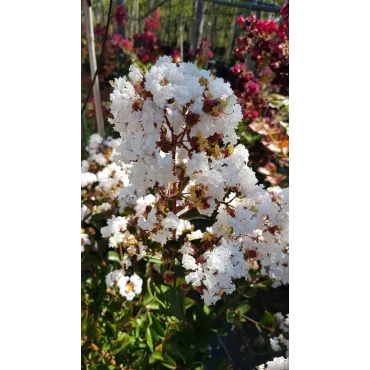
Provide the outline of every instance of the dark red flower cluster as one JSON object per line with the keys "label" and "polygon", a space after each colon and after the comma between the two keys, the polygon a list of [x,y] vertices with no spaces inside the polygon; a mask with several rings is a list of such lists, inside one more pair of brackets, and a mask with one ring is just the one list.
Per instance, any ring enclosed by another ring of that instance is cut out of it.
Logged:
{"label": "dark red flower cluster", "polygon": [[155,62],[161,54],[162,46],[156,36],[152,31],[153,30],[160,28],[160,14],[158,7],[152,14],[151,16],[146,18],[144,22],[144,33],[138,33],[134,35],[134,50],[141,62],[145,64],[151,63],[155,63]]}
{"label": "dark red flower cluster", "polygon": [[128,16],[126,12],[123,4],[118,4],[116,5],[115,14],[115,20],[117,24],[122,26],[124,28],[126,27],[126,23],[128,19]]}
{"label": "dark red flower cluster", "polygon": [[145,64],[151,63],[155,63],[155,62],[161,54],[161,44],[153,32],[147,31],[143,33],[138,33],[134,35],[134,50],[140,60]]}
{"label": "dark red flower cluster", "polygon": [[160,28],[160,9],[158,8],[156,8],[151,15],[144,20],[144,29],[145,33],[147,31],[156,30]]}
{"label": "dark red flower cluster", "polygon": [[[288,36],[289,14],[289,5],[285,4],[281,11],[282,21],[279,25],[273,20],[258,20],[254,14],[246,18],[239,16],[237,22],[246,34],[238,38],[238,44],[234,51],[239,61],[231,70],[237,77],[235,92],[244,111],[244,119],[249,129],[262,136],[260,142],[265,149],[261,161],[261,155],[254,158],[251,154],[251,160],[258,158],[254,164],[256,170],[266,176],[265,180],[273,185],[284,184],[285,177],[278,171],[283,167],[287,167],[289,162],[288,154],[289,140],[285,127],[281,124],[282,118],[280,108],[284,105],[278,104],[271,104],[271,100],[281,99],[289,93],[289,45]],[[251,71],[247,70],[247,60],[254,62],[255,68]],[[255,146],[261,154],[262,146]]]}

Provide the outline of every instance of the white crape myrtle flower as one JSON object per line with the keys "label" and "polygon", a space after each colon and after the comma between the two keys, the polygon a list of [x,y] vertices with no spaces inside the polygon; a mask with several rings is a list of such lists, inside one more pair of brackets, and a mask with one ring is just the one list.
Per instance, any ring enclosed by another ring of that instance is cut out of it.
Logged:
{"label": "white crape myrtle flower", "polygon": [[156,197],[153,195],[151,194],[147,195],[148,196],[138,198],[136,203],[135,210],[138,214],[142,214],[145,210],[147,206],[152,204],[152,203],[156,201]]}
{"label": "white crape myrtle flower", "polygon": [[95,174],[88,172],[83,172],[85,173],[81,173],[81,187],[85,187],[91,184],[92,184],[97,181],[97,177]]}
{"label": "white crape myrtle flower", "polygon": [[[200,121],[192,127],[190,137],[197,137],[198,133],[209,136],[221,132],[224,136],[224,142],[234,144],[236,140],[235,128],[242,117],[241,110],[229,85],[224,83],[222,79],[213,80],[208,71],[198,70],[196,66],[190,63],[180,63],[178,67],[172,63],[170,57],[162,57],[145,75],[145,89],[153,96],[153,100],[149,99],[144,100],[134,87],[141,78],[136,70],[132,70],[129,75],[131,82],[126,77],[115,79],[115,87],[111,97],[112,102],[111,109],[114,118],[111,121],[124,139],[117,149],[117,159],[125,163],[136,162],[131,171],[131,179],[133,184],[138,187],[151,187],[157,182],[161,185],[176,181],[176,177],[172,174],[172,154],[164,152],[155,145],[161,138],[161,128],[166,129],[169,140],[170,131],[166,122],[172,120],[174,130],[179,133],[186,126],[181,115],[183,105],[188,104],[190,109],[200,115]],[[212,117],[203,111],[203,94],[205,87],[200,82],[202,78],[209,86],[208,99],[219,100],[224,113],[218,117]],[[176,103],[167,103],[170,99],[175,99]],[[196,168],[196,162],[192,168]]]}
{"label": "white crape myrtle flower", "polygon": [[191,246],[191,243],[189,242],[185,242],[182,247],[178,250],[178,252],[184,255],[190,255],[194,254],[194,250]]}
{"label": "white crape myrtle flower", "polygon": [[85,211],[85,217],[81,221],[89,224],[91,217],[95,214],[105,212],[118,208],[123,213],[127,207],[135,204],[137,197],[137,193],[129,181],[128,174],[130,165],[117,165],[113,160],[115,153],[115,148],[119,146],[122,140],[108,137],[104,140],[97,134],[93,134],[90,138],[86,150],[89,157],[81,162],[81,184],[82,206],[82,215]]}
{"label": "white crape myrtle flower", "polygon": [[123,270],[121,269],[117,269],[119,270],[115,270],[110,273],[106,275],[105,282],[107,287],[109,288],[113,286],[113,285],[117,285],[118,281],[125,275]]}
{"label": "white crape myrtle flower", "polygon": [[87,246],[91,245],[91,243],[87,234],[83,232],[81,234],[81,253],[85,251],[85,246]]}
{"label": "white crape myrtle flower", "polygon": [[180,222],[180,220],[178,216],[174,215],[174,213],[173,212],[169,212],[166,217],[162,222],[162,226],[165,228],[174,230],[175,229],[179,226]]}
{"label": "white crape myrtle flower", "polygon": [[[277,188],[264,189],[258,182],[254,172],[248,165],[249,152],[242,144],[237,145],[236,129],[242,118],[242,110],[229,84],[219,78],[213,79],[209,71],[199,70],[193,63],[172,63],[171,57],[162,57],[145,73],[131,65],[128,77],[115,78],[113,91],[110,97],[112,118],[110,122],[122,138],[114,144],[114,161],[123,169],[126,176],[122,181],[127,187],[131,187],[136,197],[140,197],[134,206],[136,214],[134,219],[140,235],[162,244],[164,248],[169,240],[177,240],[185,232],[185,242],[177,249],[186,272],[185,281],[200,293],[206,305],[214,304],[225,294],[230,294],[235,291],[234,279],[250,278],[249,271],[250,267],[271,278],[274,286],[289,283],[289,266],[288,219],[289,213],[288,190]],[[194,230],[194,226],[184,219],[194,217],[216,218],[214,224],[205,232]],[[129,235],[101,230],[110,240],[110,245],[114,246]],[[128,255],[140,254],[140,246],[131,244],[127,250]],[[129,193],[120,191],[118,197],[125,200]],[[93,142],[91,152],[99,146]],[[112,180],[108,180],[107,190]]]}
{"label": "white crape myrtle flower", "polygon": [[268,361],[266,364],[260,365],[256,368],[259,370],[289,370],[289,359],[287,358],[281,357],[277,357],[272,360],[273,361]]}
{"label": "white crape myrtle flower", "polygon": [[189,235],[188,233],[187,238],[189,241],[197,239],[201,239],[204,235],[204,234],[201,230],[197,229],[199,230],[192,231]]}
{"label": "white crape myrtle flower", "polygon": [[281,331],[281,334],[270,339],[271,348],[275,351],[279,351],[283,349],[287,350],[285,354],[287,358],[289,355],[289,314],[287,314],[285,318],[280,312],[279,312],[275,314],[278,329]]}
{"label": "white crape myrtle flower", "polygon": [[178,237],[187,232],[191,231],[193,227],[189,221],[187,220],[185,220],[179,219],[179,223],[176,229],[176,236]]}
{"label": "white crape myrtle flower", "polygon": [[203,284],[205,288],[202,293],[202,297],[206,305],[210,305],[216,303],[221,297],[224,292],[230,295],[235,289],[235,285],[231,280],[242,277],[245,266],[244,256],[240,251],[240,245],[237,241],[229,242],[221,238],[221,245],[215,247],[210,251],[205,252],[201,258],[202,262],[196,263],[195,258],[188,254],[184,254],[182,260],[182,264],[185,269],[193,271],[188,274],[185,279],[187,283],[197,287]]}
{"label": "white crape myrtle flower", "polygon": [[275,316],[278,322],[279,329],[283,331],[284,333],[288,333],[289,331],[289,315],[288,313],[284,319],[284,316],[279,312],[275,314]]}
{"label": "white crape myrtle flower", "polygon": [[142,292],[142,285],[143,281],[136,273],[130,276],[123,276],[118,280],[117,285],[118,286],[120,295],[124,297],[126,300],[131,301],[138,295]]}
{"label": "white crape myrtle flower", "polygon": [[131,234],[127,230],[127,222],[128,222],[126,217],[118,217],[114,216],[108,220],[108,226],[101,228],[101,233],[104,238],[109,238],[109,248],[117,248],[119,243],[121,243]]}
{"label": "white crape myrtle flower", "polygon": [[89,216],[90,212],[89,208],[85,205],[82,205],[81,208],[81,221],[84,221]]}
{"label": "white crape myrtle flower", "polygon": [[110,203],[104,202],[106,203],[103,203],[96,208],[96,213],[100,213],[105,212],[111,210],[112,206]]}

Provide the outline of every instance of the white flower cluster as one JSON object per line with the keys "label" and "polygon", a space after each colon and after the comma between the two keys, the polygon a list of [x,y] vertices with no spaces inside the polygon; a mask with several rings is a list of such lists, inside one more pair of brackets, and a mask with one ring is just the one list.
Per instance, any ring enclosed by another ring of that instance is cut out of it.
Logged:
{"label": "white flower cluster", "polygon": [[[229,84],[224,83],[222,79],[212,79],[209,71],[199,70],[194,64],[188,63],[173,64],[170,57],[161,57],[145,76],[135,67],[131,66],[129,75],[131,82],[124,77],[115,80],[115,86],[114,91],[111,95],[111,111],[114,117],[111,121],[123,139],[117,149],[117,159],[126,164],[136,163],[130,170],[130,180],[136,188],[145,189],[156,185],[163,186],[177,181],[177,177],[173,173],[173,153],[176,156],[175,160],[180,166],[188,160],[187,150],[191,149],[190,139],[199,140],[199,137],[207,137],[221,133],[225,143],[235,144],[237,140],[235,132],[238,123],[242,118],[241,108],[236,102],[236,98]],[[188,126],[191,125],[187,138],[189,142],[181,141],[181,146],[174,153],[167,150],[172,138],[172,132],[177,135],[182,135]],[[185,123],[183,112],[185,106],[187,110]]]}
{"label": "white flower cluster", "polygon": [[280,312],[275,314],[275,317],[277,321],[277,326],[278,328],[281,332],[281,334],[270,339],[271,348],[275,351],[280,351],[284,348],[286,351],[286,357],[289,357],[289,340],[288,336],[289,332],[289,314],[287,314],[285,318]]}
{"label": "white flower cluster", "polygon": [[84,252],[85,250],[85,246],[87,246],[91,245],[90,238],[89,240],[88,234],[85,233],[84,229],[81,229],[81,252]]}
{"label": "white flower cluster", "polygon": [[[128,179],[126,168],[112,161],[115,149],[119,144],[121,140],[109,137],[105,140],[98,134],[93,134],[90,138],[86,150],[88,154],[87,160],[83,160],[81,164],[81,196],[82,200],[81,209],[81,227],[88,231],[91,218],[94,214],[105,213],[111,214],[118,210],[123,211],[127,206],[135,204],[137,198],[134,190]],[[89,232],[82,237],[82,252],[86,246],[91,244],[88,237]]]}
{"label": "white flower cluster", "polygon": [[[139,233],[154,241],[164,244],[169,240],[177,240],[184,230],[189,233],[181,249],[183,266],[187,271],[186,282],[200,292],[207,305],[216,303],[224,293],[230,294],[236,289],[233,280],[243,277],[248,278],[248,269],[257,266],[261,274],[269,276],[276,286],[289,283],[288,264],[289,245],[288,240],[288,190],[275,188],[265,190],[257,182],[255,174],[248,166],[248,150],[242,145],[233,146],[238,142],[235,130],[242,117],[241,108],[229,84],[218,78],[213,79],[208,71],[200,70],[192,63],[172,63],[170,57],[163,57],[144,75],[138,68],[131,66],[129,76],[115,80],[111,101],[112,123],[122,139],[116,150],[116,160],[127,172],[129,181],[136,190],[137,195],[143,197],[136,206]],[[216,223],[205,233],[182,220],[188,213],[193,212],[208,217],[216,217]],[[195,239],[201,239],[200,246],[196,247],[191,243]],[[112,233],[112,238],[122,238]]]}
{"label": "white flower cluster", "polygon": [[123,259],[122,263],[124,264],[126,268],[130,267],[132,264],[130,258],[136,256],[138,262],[146,255],[147,246],[137,240],[135,236],[131,234],[127,229],[128,220],[126,217],[114,216],[106,222],[109,224],[101,229],[101,233],[103,238],[109,238],[109,248],[118,248],[120,245],[124,251],[123,255]]}
{"label": "white flower cluster", "polygon": [[201,257],[198,263],[192,255],[192,251],[188,254],[184,254],[182,260],[182,264],[185,269],[193,271],[186,276],[186,282],[191,284],[195,287],[199,287],[203,286],[202,293],[202,297],[206,305],[210,305],[218,301],[221,297],[223,293],[230,294],[235,291],[235,286],[232,280],[242,277],[246,267],[243,254],[240,250],[240,243],[236,241],[228,241],[222,238],[219,246],[214,246],[210,251],[206,251]]}
{"label": "white flower cluster", "polygon": [[287,359],[283,357],[277,357],[272,360],[273,361],[268,361],[266,364],[260,365],[256,368],[259,370],[289,370],[289,359]]}
{"label": "white flower cluster", "polygon": [[[235,288],[232,280],[243,276],[247,277],[249,268],[254,260],[259,262],[261,274],[269,276],[274,282],[274,286],[289,283],[288,238],[288,191],[274,188],[255,197],[241,198],[232,193],[218,209],[217,221],[212,227],[212,234],[219,239],[220,246],[213,245],[211,251],[207,251],[198,257],[199,264],[195,262],[193,249],[182,250],[183,256],[183,268],[193,271],[186,276],[187,283],[191,283],[194,287],[199,287],[203,281],[202,296],[206,304],[214,304],[224,292],[229,295]],[[229,248],[228,253],[223,254],[223,259],[209,259],[222,245]]]}
{"label": "white flower cluster", "polygon": [[141,294],[143,281],[136,273],[130,276],[126,276],[123,270],[115,270],[107,275],[105,281],[106,279],[106,284],[109,289],[113,286],[117,286],[119,290],[120,295],[129,301],[132,301],[137,295]]}

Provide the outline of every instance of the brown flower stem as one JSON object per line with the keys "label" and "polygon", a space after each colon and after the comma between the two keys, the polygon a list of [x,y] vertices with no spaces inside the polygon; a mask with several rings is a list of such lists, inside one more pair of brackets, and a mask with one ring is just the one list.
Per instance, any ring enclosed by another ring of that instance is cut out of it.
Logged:
{"label": "brown flower stem", "polygon": [[123,261],[122,263],[123,259],[123,252],[121,243],[119,243],[119,251],[121,263],[122,268],[123,266]]}
{"label": "brown flower stem", "polygon": [[265,326],[261,325],[255,320],[245,315],[240,313],[237,311],[232,311],[234,312],[240,316],[253,323],[254,324],[259,326],[263,328],[272,332],[275,331],[271,328],[269,328]]}
{"label": "brown flower stem", "polygon": [[[177,211],[176,208],[176,195],[175,197],[177,190],[177,183],[174,183],[173,186],[173,191],[174,197],[172,201],[173,207],[173,212],[176,216]],[[176,231],[177,229],[175,228],[172,233],[172,240],[176,240]]]}

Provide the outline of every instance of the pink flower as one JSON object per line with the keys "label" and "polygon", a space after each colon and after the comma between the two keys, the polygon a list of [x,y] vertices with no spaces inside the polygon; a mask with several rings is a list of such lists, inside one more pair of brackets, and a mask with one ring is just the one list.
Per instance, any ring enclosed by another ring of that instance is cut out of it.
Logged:
{"label": "pink flower", "polygon": [[249,83],[246,87],[248,94],[253,95],[254,95],[259,92],[259,87],[256,83],[252,82],[250,83]]}
{"label": "pink flower", "polygon": [[237,19],[237,23],[241,26],[244,24],[245,20],[244,16],[242,15],[240,15]]}
{"label": "pink flower", "polygon": [[242,72],[243,68],[244,67],[240,64],[238,64],[233,67],[232,68],[232,73],[236,74],[240,74]]}

